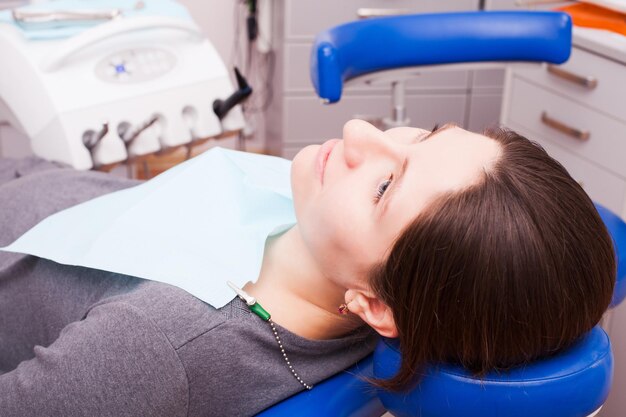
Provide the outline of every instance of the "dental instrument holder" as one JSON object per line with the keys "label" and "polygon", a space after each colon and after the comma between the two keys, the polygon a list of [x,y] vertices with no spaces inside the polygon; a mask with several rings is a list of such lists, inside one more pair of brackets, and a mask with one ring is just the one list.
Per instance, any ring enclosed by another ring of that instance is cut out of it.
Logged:
{"label": "dental instrument holder", "polygon": [[415,77],[416,67],[421,71],[430,70],[441,70],[503,67],[503,62],[539,62],[562,63],[569,58],[570,48],[563,48],[562,44],[571,44],[571,24],[568,14],[547,12],[463,12],[457,13],[408,15],[370,19],[352,22],[332,28],[317,35],[311,54],[311,79],[316,92],[325,104],[336,103],[341,97],[344,84],[348,82],[373,84],[392,83],[392,116],[382,120],[386,128],[408,125],[410,121],[406,116],[404,93],[406,80]]}
{"label": "dental instrument holder", "polygon": [[237,105],[242,103],[254,92],[236,66],[234,70],[238,86],[238,90],[235,92],[225,100],[217,99],[213,102],[213,109],[218,118],[222,120],[231,109]]}
{"label": "dental instrument holder", "polygon": [[[6,122],[29,139],[32,151],[40,157],[69,164],[77,169],[103,168],[144,155],[163,152],[193,144],[195,139],[201,140],[231,136],[244,128],[243,114],[239,106],[232,107],[220,120],[213,111],[213,103],[216,99],[229,97],[234,91],[228,72],[215,48],[191,20],[154,15],[117,18],[87,29],[75,36],[63,39],[29,40],[22,30],[12,24],[0,24],[0,54],[5,65],[0,66],[0,123]],[[188,118],[185,113],[194,113],[194,118]]]}

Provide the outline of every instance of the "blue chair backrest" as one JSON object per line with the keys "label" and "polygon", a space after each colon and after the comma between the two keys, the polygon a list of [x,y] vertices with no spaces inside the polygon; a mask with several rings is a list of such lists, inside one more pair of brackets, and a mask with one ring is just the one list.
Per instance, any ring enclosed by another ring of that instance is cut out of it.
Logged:
{"label": "blue chair backrest", "polygon": [[610,307],[611,309],[622,302],[626,296],[626,223],[618,216],[601,205],[596,203],[595,205],[600,215],[613,239],[617,261],[617,270],[616,283]]}

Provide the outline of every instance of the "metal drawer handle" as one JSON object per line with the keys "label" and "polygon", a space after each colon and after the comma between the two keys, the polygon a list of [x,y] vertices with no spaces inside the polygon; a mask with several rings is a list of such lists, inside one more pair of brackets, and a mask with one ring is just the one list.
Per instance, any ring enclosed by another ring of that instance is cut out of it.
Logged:
{"label": "metal drawer handle", "polygon": [[411,11],[407,9],[399,9],[377,8],[359,8],[357,11],[357,17],[360,19],[379,17],[411,14]]}
{"label": "metal drawer handle", "polygon": [[596,89],[598,82],[596,78],[591,76],[581,76],[565,70],[554,65],[548,65],[548,72],[558,77],[571,82],[585,87],[589,89]]}
{"label": "metal drawer handle", "polygon": [[570,136],[578,140],[585,141],[590,138],[590,131],[582,131],[578,129],[569,126],[548,116],[547,112],[543,111],[541,117],[541,121],[546,125],[560,132]]}

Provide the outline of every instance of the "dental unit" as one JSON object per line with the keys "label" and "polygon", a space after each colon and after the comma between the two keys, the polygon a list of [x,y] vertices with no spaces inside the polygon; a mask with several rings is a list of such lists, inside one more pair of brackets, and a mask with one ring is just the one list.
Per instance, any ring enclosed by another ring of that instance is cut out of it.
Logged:
{"label": "dental unit", "polygon": [[[0,123],[6,123],[29,138],[32,151],[40,157],[69,164],[81,170],[108,166],[145,155],[168,150],[204,139],[231,135],[242,129],[244,124],[243,114],[237,105],[252,92],[241,75],[237,74],[239,89],[235,91],[224,63],[211,43],[181,7],[170,1],[159,1],[137,6],[132,15],[107,6],[107,10],[81,11],[41,11],[17,10],[12,13],[13,22],[0,22],[0,54],[5,64],[0,67]],[[63,36],[64,25],[85,24],[71,36]],[[54,2],[55,7],[59,8],[63,2]],[[150,15],[150,7],[158,9]]]}

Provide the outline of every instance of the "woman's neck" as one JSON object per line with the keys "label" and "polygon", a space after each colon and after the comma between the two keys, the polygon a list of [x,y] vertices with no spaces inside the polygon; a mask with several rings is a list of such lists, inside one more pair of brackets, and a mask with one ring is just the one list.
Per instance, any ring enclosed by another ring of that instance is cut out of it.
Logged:
{"label": "woman's neck", "polygon": [[269,240],[266,244],[261,270],[256,283],[247,283],[244,289],[258,300],[261,305],[272,315],[272,320],[283,327],[300,336],[311,339],[330,339],[340,337],[363,324],[355,315],[338,315],[337,308],[344,300],[345,289],[330,280],[320,272],[303,242],[297,225],[285,233]]}

